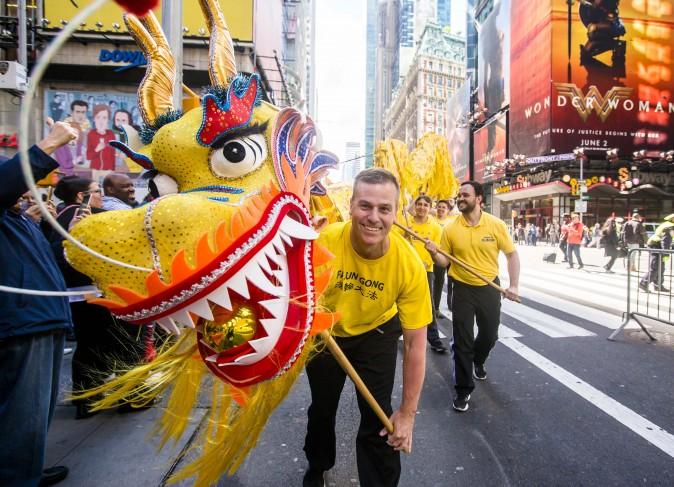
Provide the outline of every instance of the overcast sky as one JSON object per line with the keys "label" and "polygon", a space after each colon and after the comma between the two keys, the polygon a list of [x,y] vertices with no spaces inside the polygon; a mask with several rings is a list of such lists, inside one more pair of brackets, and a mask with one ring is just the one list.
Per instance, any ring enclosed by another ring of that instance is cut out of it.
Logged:
{"label": "overcast sky", "polygon": [[[359,142],[364,149],[365,103],[366,44],[367,0],[317,0],[316,21],[316,65],[315,69],[317,92],[317,105],[316,122],[323,136],[323,147],[335,153],[343,160],[347,141]],[[457,32],[465,32],[465,0],[452,0],[452,31]]]}

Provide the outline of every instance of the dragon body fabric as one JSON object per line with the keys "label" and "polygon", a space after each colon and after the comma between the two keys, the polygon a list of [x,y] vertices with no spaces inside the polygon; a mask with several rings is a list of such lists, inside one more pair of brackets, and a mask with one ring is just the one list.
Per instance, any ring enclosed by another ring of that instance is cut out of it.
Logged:
{"label": "dragon body fabric", "polygon": [[395,139],[387,139],[378,143],[374,155],[374,165],[391,171],[399,180],[401,191],[401,208],[406,205],[409,198],[413,198],[423,193],[434,199],[440,199],[453,197],[458,193],[459,183],[453,171],[446,138],[434,133],[427,133],[419,141],[411,154],[405,142]]}
{"label": "dragon body fabric", "polygon": [[254,445],[272,411],[288,393],[312,349],[313,336],[332,325],[335,316],[317,310],[317,300],[329,281],[328,272],[316,276],[313,270],[329,261],[331,254],[313,242],[317,235],[311,226],[311,197],[325,195],[319,179],[337,160],[332,154],[314,149],[315,131],[312,121],[291,108],[280,109],[262,101],[260,79],[256,74],[244,75],[236,72],[231,36],[216,0],[199,0],[211,32],[209,73],[212,85],[192,109],[182,114],[173,105],[174,60],[157,20],[151,12],[141,18],[127,13],[124,21],[148,60],[148,69],[139,89],[139,104],[146,126],[137,134],[128,126],[128,144],[115,143],[126,157],[157,174],[153,179],[163,196],[134,210],[104,212],[86,218],[72,228],[72,235],[90,248],[115,260],[146,269],[136,270],[103,261],[66,242],[66,257],[75,268],[91,277],[104,294],[96,303],[107,307],[115,317],[137,324],[156,323],[174,335],[151,362],[136,367],[81,397],[103,396],[96,406],[104,409],[132,396],[134,404],[148,403],[164,392],[170,393],[158,430],[163,443],[181,438],[198,399],[210,386],[211,411],[199,434],[192,462],[174,475],[173,480],[193,478],[195,485],[211,485],[225,473],[233,474]]}

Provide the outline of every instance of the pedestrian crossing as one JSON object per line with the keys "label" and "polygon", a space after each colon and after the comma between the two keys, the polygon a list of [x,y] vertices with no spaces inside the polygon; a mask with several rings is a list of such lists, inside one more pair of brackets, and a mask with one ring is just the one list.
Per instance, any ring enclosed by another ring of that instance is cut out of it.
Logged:
{"label": "pedestrian crossing", "polygon": [[[619,328],[622,322],[621,314],[625,309],[625,304],[620,292],[625,286],[625,276],[608,275],[609,279],[604,281],[601,276],[590,274],[586,276],[577,271],[571,276],[564,275],[565,269],[560,272],[548,271],[537,269],[523,269],[520,278],[520,296],[525,298],[524,303],[517,303],[503,299],[501,311],[503,320],[510,323],[513,319],[518,330],[501,322],[499,329],[499,338],[518,338],[524,336],[520,332],[522,326],[552,338],[593,337],[602,333],[596,328],[611,330]],[[568,296],[569,291],[588,301],[595,300],[600,309],[577,303],[575,296]],[[451,313],[446,304],[446,293],[444,290],[440,310],[451,321]],[[631,323],[625,328],[632,329],[639,328],[636,323]],[[500,281],[507,285],[507,276],[502,276]],[[575,279],[579,279],[583,284],[579,285]],[[601,309],[612,309],[610,313]]]}

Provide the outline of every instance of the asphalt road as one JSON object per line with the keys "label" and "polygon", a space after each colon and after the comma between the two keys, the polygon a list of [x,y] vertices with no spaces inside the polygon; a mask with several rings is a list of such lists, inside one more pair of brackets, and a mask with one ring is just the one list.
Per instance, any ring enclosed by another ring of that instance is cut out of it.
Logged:
{"label": "asphalt road", "polygon": [[[599,272],[603,259],[598,252],[585,251],[586,267],[582,272],[540,262],[543,248],[520,248],[524,264],[521,289],[523,304],[504,303],[500,338],[487,363],[488,381],[478,382],[466,414],[452,411],[451,355],[428,352],[426,379],[416,422],[413,453],[403,456],[402,487],[482,485],[486,486],[531,485],[674,485],[674,369],[673,328],[652,324],[658,342],[652,342],[633,324],[612,343],[605,339],[621,322],[620,300],[624,293],[625,273],[618,265],[614,276]],[[129,415],[105,413],[83,421],[72,421],[73,407],[65,404],[59,407],[50,442],[49,462],[70,464],[72,476],[60,485],[160,485],[190,434],[173,450],[154,453],[155,440],[146,440],[160,409]],[[221,478],[219,487],[300,486],[306,463],[302,449],[310,394],[303,374],[289,396],[273,415],[258,445],[234,476]],[[354,447],[359,415],[353,386],[346,385],[338,415],[338,457],[336,466],[326,475],[327,486],[359,486]],[[451,335],[451,321],[442,318],[440,326],[445,335]],[[394,405],[400,401],[401,381],[399,365]],[[194,418],[193,427],[197,428],[204,408]]]}

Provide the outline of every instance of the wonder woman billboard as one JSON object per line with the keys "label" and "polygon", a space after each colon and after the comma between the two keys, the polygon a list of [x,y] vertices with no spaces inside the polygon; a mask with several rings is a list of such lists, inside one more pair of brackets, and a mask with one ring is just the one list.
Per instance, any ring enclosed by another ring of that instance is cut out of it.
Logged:
{"label": "wonder woman billboard", "polygon": [[[513,124],[518,130],[511,130],[511,149],[527,155],[539,155],[545,152],[569,152],[576,147],[603,150],[618,148],[623,156],[639,149],[655,152],[671,149],[674,144],[674,102],[672,98],[674,62],[674,0],[585,0],[571,4],[565,0],[540,1],[550,7],[551,42],[550,47],[551,84],[542,97],[511,104]],[[531,37],[532,23],[515,17],[515,9],[531,2],[513,0],[513,30],[521,30]],[[519,75],[534,77],[533,70],[543,68],[532,55],[530,68],[523,62],[520,67],[528,71]],[[523,121],[524,127],[516,127],[515,120]],[[523,37],[513,31],[513,50],[516,37]],[[541,36],[534,26],[534,35]],[[511,73],[518,73],[514,65]],[[511,77],[513,87],[518,85]]]}

